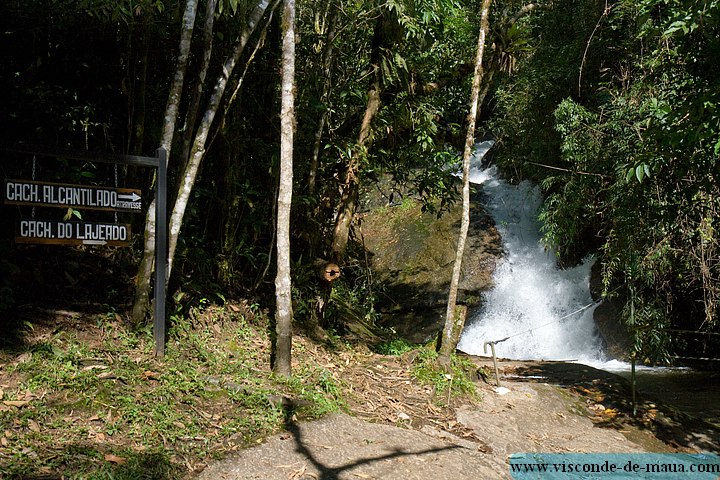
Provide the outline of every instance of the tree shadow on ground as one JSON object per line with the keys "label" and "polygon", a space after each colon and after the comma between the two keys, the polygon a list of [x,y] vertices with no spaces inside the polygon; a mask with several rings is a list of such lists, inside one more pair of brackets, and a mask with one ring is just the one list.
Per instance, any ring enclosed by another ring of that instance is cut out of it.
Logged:
{"label": "tree shadow on ground", "polygon": [[[692,452],[697,451],[720,451],[720,428],[698,417],[690,415],[680,407],[664,402],[660,397],[646,394],[641,390],[637,392],[634,403],[631,382],[622,376],[583,364],[560,362],[540,362],[530,363],[525,362],[512,370],[514,380],[521,381],[549,383],[563,387],[584,398],[590,409],[588,413],[595,424],[601,427],[622,430],[628,426],[651,432],[655,437],[676,450]],[[692,396],[692,391],[685,391],[684,395]]]}
{"label": "tree shadow on ground", "polygon": [[[292,436],[296,445],[296,451],[301,454],[314,466],[319,475],[312,473],[307,474],[318,480],[335,480],[340,479],[343,472],[350,472],[354,469],[364,465],[366,466],[378,462],[396,459],[407,456],[417,456],[435,453],[443,451],[463,448],[457,445],[449,445],[445,447],[437,448],[432,448],[415,451],[397,448],[384,455],[363,458],[355,460],[346,464],[333,467],[325,464],[316,457],[313,453],[304,440],[300,426],[294,420],[294,408],[291,406],[285,406],[285,428]],[[305,478],[301,476],[298,478]]]}

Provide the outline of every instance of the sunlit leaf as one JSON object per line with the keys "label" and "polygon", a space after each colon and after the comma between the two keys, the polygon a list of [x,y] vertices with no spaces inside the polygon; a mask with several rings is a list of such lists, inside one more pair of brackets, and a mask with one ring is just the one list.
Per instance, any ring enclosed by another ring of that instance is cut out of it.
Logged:
{"label": "sunlit leaf", "polygon": [[644,177],[644,172],[643,165],[640,165],[636,167],[635,172],[636,177],[640,183],[642,181]]}

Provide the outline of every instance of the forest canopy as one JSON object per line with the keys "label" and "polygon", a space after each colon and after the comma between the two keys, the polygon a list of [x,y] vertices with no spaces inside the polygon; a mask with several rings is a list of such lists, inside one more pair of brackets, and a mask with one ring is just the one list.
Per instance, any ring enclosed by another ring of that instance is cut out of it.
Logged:
{"label": "forest canopy", "polygon": [[[636,353],[645,361],[666,361],[679,349],[701,358],[718,352],[720,288],[720,247],[717,234],[720,209],[720,2],[713,0],[562,0],[533,2],[495,1],[491,12],[478,136],[491,132],[496,140],[495,161],[511,180],[531,179],[540,184],[547,200],[541,214],[547,243],[557,249],[564,264],[571,264],[592,253],[601,265],[605,293],[619,298],[625,306],[623,318],[636,339]],[[22,144],[149,156],[160,146],[169,94],[177,68],[182,31],[191,39],[185,77],[170,145],[169,167],[172,203],[197,154],[197,175],[181,219],[170,290],[178,302],[198,301],[213,295],[270,298],[279,164],[281,21],[277,1],[209,0],[197,2],[193,30],[186,25],[188,2],[172,0],[10,0],[0,4],[0,106],[0,147]],[[360,191],[387,179],[405,194],[423,200],[426,209],[441,214],[460,197],[448,163],[458,162],[479,21],[479,2],[458,0],[316,1],[297,2],[295,175],[292,222],[293,293],[301,318],[318,295],[313,266],[318,258],[336,262],[344,268],[336,287],[357,310],[372,314],[373,297],[353,226],[361,207]],[[152,193],[152,173],[141,169],[112,167],[4,153],[3,178],[38,178],[99,185],[114,183]],[[1,310],[9,309],[26,295],[16,286],[21,258],[12,238],[19,211],[4,206],[2,246]],[[136,239],[123,261],[136,266],[142,253],[143,218],[129,217]],[[224,89],[206,126],[203,122],[221,83]]]}

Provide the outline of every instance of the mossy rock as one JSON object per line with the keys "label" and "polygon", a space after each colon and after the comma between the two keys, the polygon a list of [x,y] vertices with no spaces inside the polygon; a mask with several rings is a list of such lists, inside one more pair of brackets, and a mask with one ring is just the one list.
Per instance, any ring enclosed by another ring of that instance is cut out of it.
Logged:
{"label": "mossy rock", "polygon": [[[406,197],[398,205],[378,206],[378,198],[367,199],[366,205],[376,205],[363,216],[362,231],[376,281],[379,285],[378,306],[383,326],[394,330],[401,337],[412,343],[425,343],[433,339],[442,328],[460,228],[462,207],[459,202],[439,218],[435,214],[422,211],[421,201]],[[497,259],[502,255],[501,240],[492,220],[481,207],[479,193],[472,192],[471,221],[463,261],[458,302],[472,309],[480,304],[483,292],[492,286],[492,276]]]}

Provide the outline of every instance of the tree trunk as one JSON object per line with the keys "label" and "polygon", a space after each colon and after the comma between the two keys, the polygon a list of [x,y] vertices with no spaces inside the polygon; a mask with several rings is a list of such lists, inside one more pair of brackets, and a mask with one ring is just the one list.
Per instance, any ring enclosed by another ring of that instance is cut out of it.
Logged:
{"label": "tree trunk", "polygon": [[[333,45],[336,34],[336,27],[339,15],[339,9],[332,1],[328,6],[332,11],[329,22],[322,64],[324,81],[320,101],[326,104],[331,90],[332,82]],[[317,174],[319,167],[320,150],[322,143],[322,138],[328,113],[328,109],[324,108],[319,119],[314,138],[313,150],[308,177],[308,192],[312,196],[316,193]]]}
{"label": "tree trunk", "polygon": [[141,52],[137,58],[133,56],[133,52],[129,52],[128,69],[128,82],[130,89],[127,95],[130,99],[128,117],[130,123],[128,127],[128,140],[127,153],[137,155],[141,155],[143,151],[146,117],[147,73],[149,50],[150,45],[147,18],[144,14],[139,23],[139,29],[133,28],[129,38],[137,37],[137,43],[134,47],[134,51]]}
{"label": "tree trunk", "polygon": [[184,163],[187,162],[190,152],[195,131],[196,121],[204,88],[212,54],[213,46],[214,19],[218,0],[208,0],[206,7],[205,18],[205,23],[203,31],[202,48],[203,55],[198,75],[194,85],[185,119],[185,124],[180,161]]}
{"label": "tree trunk", "polygon": [[223,227],[221,239],[221,254],[218,260],[218,279],[222,287],[230,292],[234,291],[235,286],[237,258],[237,236],[238,224],[242,211],[241,195],[237,192],[237,185],[243,177],[245,172],[244,166],[235,160],[240,153],[234,141],[227,146],[226,158],[223,166],[225,173],[221,183],[223,190],[221,195],[224,200],[223,206],[221,207],[224,218],[222,219]]}
{"label": "tree trunk", "polygon": [[[168,159],[170,155],[175,128],[184,82],[184,78],[188,61],[197,8],[198,0],[187,0],[180,38],[180,43],[175,74],[169,93],[165,114],[160,146],[166,150]],[[144,251],[136,277],[136,290],[131,315],[133,323],[138,324],[143,322],[149,309],[149,300],[151,279],[154,265],[155,249],[155,217],[156,199],[153,199],[149,206],[146,218],[145,231]]]}
{"label": "tree trunk", "polygon": [[178,193],[170,219],[168,246],[168,265],[167,274],[169,280],[172,270],[174,255],[185,212],[205,151],[205,147],[213,121],[218,110],[230,77],[242,53],[257,25],[269,7],[269,0],[261,0],[251,14],[247,24],[238,39],[232,55],[226,59],[211,96],[203,117],[196,133],[188,162],[180,179],[180,184],[178,188]]}
{"label": "tree trunk", "polygon": [[291,291],[290,258],[290,220],[293,180],[294,98],[295,40],[295,0],[285,0],[282,19],[282,69],[281,92],[281,117],[280,179],[277,203],[277,272],[275,281],[276,291],[276,329],[275,356],[273,370],[278,375],[291,376],[292,323],[293,317]]}
{"label": "tree trunk", "polygon": [[357,177],[361,160],[367,153],[372,142],[371,134],[372,124],[380,108],[381,102],[381,88],[380,65],[383,49],[391,48],[396,40],[389,33],[397,20],[391,11],[383,8],[377,17],[373,34],[370,64],[372,75],[368,91],[366,108],[361,124],[357,142],[348,159],[341,197],[335,221],[331,246],[331,260],[342,265],[349,240],[350,231],[358,204],[359,184]]}
{"label": "tree trunk", "polygon": [[379,67],[375,66],[374,80],[368,93],[368,99],[356,147],[352,152],[346,170],[346,176],[342,190],[342,194],[335,223],[333,234],[331,259],[335,262],[342,265],[349,240],[349,234],[357,207],[359,188],[357,176],[361,157],[366,154],[370,140],[372,122],[380,107],[380,90]]}
{"label": "tree trunk", "polygon": [[458,289],[466,240],[469,227],[470,195],[469,175],[470,163],[475,137],[475,128],[479,106],[478,101],[484,72],[482,63],[486,36],[489,29],[489,13],[491,0],[483,0],[481,15],[481,21],[472,87],[469,113],[467,119],[468,128],[466,136],[463,157],[463,205],[461,226],[449,293],[445,324],[440,343],[438,361],[440,365],[447,367],[450,363],[450,356],[455,350],[465,322],[465,311],[457,311],[456,306]]}

